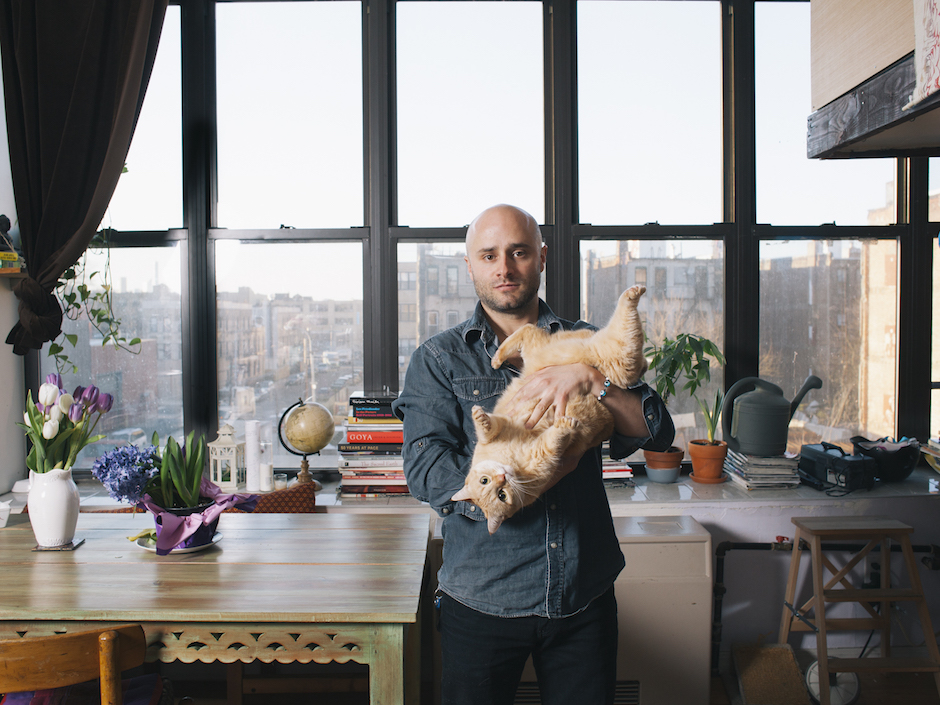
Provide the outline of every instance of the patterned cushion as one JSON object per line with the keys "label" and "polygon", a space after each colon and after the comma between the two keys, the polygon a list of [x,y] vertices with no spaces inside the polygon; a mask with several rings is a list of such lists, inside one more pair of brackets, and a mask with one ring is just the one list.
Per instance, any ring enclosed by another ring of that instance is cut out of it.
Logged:
{"label": "patterned cushion", "polygon": [[293,485],[292,487],[261,495],[255,509],[255,513],[315,513],[316,497],[314,493],[323,486],[318,482],[314,480],[307,483]]}
{"label": "patterned cushion", "polygon": [[[47,690],[11,693],[0,699],[0,705],[99,705],[100,701],[99,681],[91,681],[76,685]],[[122,680],[123,705],[171,705],[174,701],[172,684],[157,674],[147,674]]]}

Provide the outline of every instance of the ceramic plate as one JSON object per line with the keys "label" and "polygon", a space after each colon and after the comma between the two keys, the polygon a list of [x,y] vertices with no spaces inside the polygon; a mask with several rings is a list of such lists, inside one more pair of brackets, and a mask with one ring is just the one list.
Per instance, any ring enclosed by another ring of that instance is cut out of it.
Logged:
{"label": "ceramic plate", "polygon": [[[216,531],[210,543],[198,546],[185,548],[177,548],[171,549],[170,553],[177,554],[181,554],[198,552],[204,550],[217,543],[222,539],[222,534]],[[146,537],[142,537],[136,541],[136,545],[147,551],[156,553],[156,542]]]}

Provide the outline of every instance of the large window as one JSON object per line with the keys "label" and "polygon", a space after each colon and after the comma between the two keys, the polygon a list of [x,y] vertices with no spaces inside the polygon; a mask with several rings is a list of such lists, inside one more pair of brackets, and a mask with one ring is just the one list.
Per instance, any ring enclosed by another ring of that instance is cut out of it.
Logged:
{"label": "large window", "polygon": [[533,2],[404,2],[397,5],[397,67],[399,223],[411,226],[464,225],[486,207],[499,202],[514,203],[532,213],[539,222],[544,222],[543,62],[541,4]]}
{"label": "large window", "polygon": [[[91,382],[120,391],[107,433],[211,431],[220,423],[260,419],[271,436],[282,412],[300,398],[315,398],[341,420],[350,391],[398,390],[413,350],[431,335],[471,316],[477,299],[463,257],[465,226],[481,210],[500,201],[522,206],[541,223],[550,254],[540,293],[559,315],[604,324],[620,291],[637,282],[649,288],[640,307],[651,339],[697,332],[727,348],[729,379],[716,375],[714,387],[756,374],[793,393],[811,371],[824,379],[803,404],[793,439],[843,441],[854,434],[893,435],[914,417],[924,424],[923,402],[901,396],[902,359],[927,362],[929,351],[910,344],[912,322],[897,314],[898,302],[922,296],[899,272],[912,237],[932,237],[933,264],[921,257],[909,265],[938,280],[938,160],[856,159],[822,161],[806,159],[806,120],[809,114],[809,2],[755,2],[752,29],[749,6],[725,1],[580,0],[569,6],[539,2],[349,0],[345,2],[207,2],[171,6],[127,165],[102,226],[116,229],[111,261],[114,301],[128,335],[143,339],[139,357],[102,351],[86,321],[67,324],[79,336],[77,384]],[[931,386],[930,432],[940,434],[940,345],[934,329],[932,351],[930,379],[916,380],[925,397]],[[676,400],[673,407],[682,440],[704,430],[691,400]],[[912,196],[910,189],[929,189],[929,217],[897,207]],[[724,77],[746,75],[753,67],[756,93],[732,96]],[[723,169],[755,165],[755,181]],[[755,134],[741,130],[754,107]],[[294,469],[298,460],[283,454],[277,463]],[[754,67],[745,48],[753,35]]]}
{"label": "large window", "polygon": [[362,224],[362,133],[361,8],[358,2],[219,3],[216,10],[217,19],[219,196],[218,225],[226,228],[348,227]]}
{"label": "large window", "polygon": [[887,199],[891,208],[883,214],[882,224],[895,223],[894,186],[896,167],[894,159],[811,160],[806,157],[807,118],[813,110],[810,95],[810,3],[772,2],[757,2],[755,6],[755,79],[757,198],[757,222],[779,225],[816,225],[833,222],[839,225],[867,225],[870,221],[869,212],[874,209],[884,209]]}
{"label": "large window", "polygon": [[[77,282],[97,291],[110,285],[114,317],[120,321],[120,328],[128,342],[139,337],[140,343],[123,350],[103,341],[107,331],[96,327],[84,312],[63,322],[63,331],[75,339],[74,345],[64,342],[64,351],[71,363],[62,372],[67,391],[93,384],[114,397],[113,409],[102,417],[94,433],[106,434],[104,439],[88,446],[80,453],[77,466],[88,469],[97,456],[115,446],[128,443],[148,445],[155,430],[163,443],[170,434],[180,441],[185,433],[182,399],[182,375],[180,254],[178,247],[132,248],[90,249],[85,256],[85,277]],[[41,358],[41,376],[56,371],[55,360],[44,353]],[[110,272],[110,281],[104,278],[106,270]]]}
{"label": "large window", "polygon": [[594,224],[673,223],[713,223],[721,220],[721,7],[719,2],[608,2],[604,0],[578,0],[578,86],[580,221]]}

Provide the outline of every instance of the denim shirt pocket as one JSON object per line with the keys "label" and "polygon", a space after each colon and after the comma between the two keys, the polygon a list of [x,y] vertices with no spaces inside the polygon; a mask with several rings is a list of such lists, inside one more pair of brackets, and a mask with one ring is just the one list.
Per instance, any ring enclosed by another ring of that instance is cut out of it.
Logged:
{"label": "denim shirt pocket", "polygon": [[507,386],[506,382],[502,379],[473,376],[456,378],[453,382],[453,390],[460,404],[468,414],[474,405],[479,405],[488,411],[494,407],[497,399]]}

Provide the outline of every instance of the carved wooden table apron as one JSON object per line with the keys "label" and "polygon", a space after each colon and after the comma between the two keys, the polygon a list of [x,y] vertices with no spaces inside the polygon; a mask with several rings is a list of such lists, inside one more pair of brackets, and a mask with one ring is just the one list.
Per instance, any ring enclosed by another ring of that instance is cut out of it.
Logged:
{"label": "carved wooden table apron", "polygon": [[223,514],[219,526],[221,541],[204,551],[160,557],[126,539],[153,524],[150,514],[81,514],[75,539],[86,541],[75,551],[32,551],[35,541],[25,516],[0,531],[0,639],[83,629],[108,624],[141,622],[148,636],[148,661],[323,663],[352,661],[368,665],[371,703],[400,704],[417,696],[417,680],[405,680],[405,656],[417,653],[417,619],[429,532],[427,515],[302,514]]}

